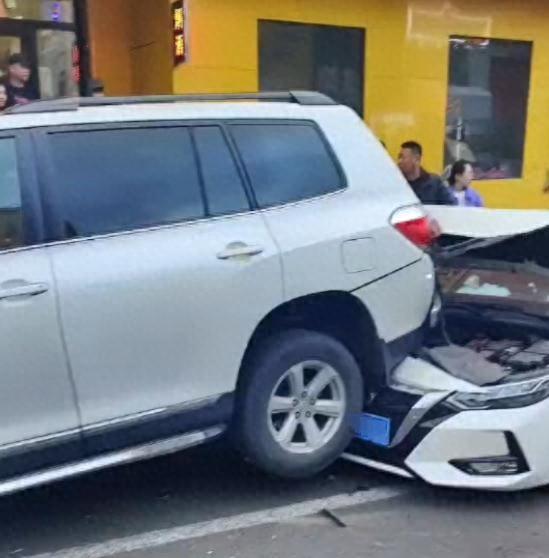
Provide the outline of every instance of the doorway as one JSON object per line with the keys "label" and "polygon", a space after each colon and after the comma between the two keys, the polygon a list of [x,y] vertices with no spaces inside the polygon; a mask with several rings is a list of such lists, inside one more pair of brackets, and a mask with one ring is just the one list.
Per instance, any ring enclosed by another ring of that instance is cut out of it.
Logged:
{"label": "doorway", "polygon": [[6,79],[9,59],[12,54],[21,53],[29,62],[31,66],[30,84],[41,99],[71,96],[77,96],[79,91],[78,76],[75,66],[75,52],[77,48],[76,32],[71,24],[1,19],[0,24],[0,79]]}
{"label": "doorway", "polygon": [[365,29],[357,28],[259,20],[259,85],[261,90],[269,91],[300,89],[305,90],[315,90],[326,94],[338,102],[351,107],[360,115],[364,115],[364,77],[366,33]]}

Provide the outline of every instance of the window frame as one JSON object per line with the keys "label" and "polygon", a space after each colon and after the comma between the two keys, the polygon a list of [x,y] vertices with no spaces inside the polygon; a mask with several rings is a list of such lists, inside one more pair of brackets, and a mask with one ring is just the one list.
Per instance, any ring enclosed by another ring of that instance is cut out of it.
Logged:
{"label": "window frame", "polygon": [[23,220],[23,235],[24,241],[23,245],[0,250],[0,257],[5,254],[33,249],[42,244],[45,234],[42,207],[39,189],[37,160],[32,140],[32,134],[28,129],[15,130],[0,130],[0,139],[13,139],[15,143],[15,149],[21,201],[21,208]]}
{"label": "window frame", "polygon": [[[206,218],[211,219],[226,217],[255,211],[255,200],[252,189],[248,183],[245,176],[245,170],[240,160],[236,148],[232,145],[231,138],[226,127],[222,121],[212,121],[213,123],[206,123],[202,120],[200,124],[191,126],[190,134],[200,183],[206,212]],[[204,175],[203,164],[196,139],[195,132],[196,128],[216,128],[221,132],[221,137],[228,149],[229,155],[234,163],[248,206],[247,210],[217,214],[210,213],[209,194]]]}
{"label": "window frame", "polygon": [[[309,119],[296,119],[256,118],[243,119],[239,118],[224,121],[234,149],[238,155],[240,163],[245,174],[247,185],[253,198],[253,208],[260,211],[266,211],[277,208],[310,202],[312,200],[318,199],[338,194],[348,189],[348,181],[343,167],[333,148],[322,129],[316,121]],[[265,206],[261,206],[258,202],[250,177],[245,165],[243,156],[231,131],[231,127],[240,125],[250,125],[301,126],[307,126],[314,129],[322,142],[340,180],[341,185],[330,192],[310,197],[307,197]]]}
{"label": "window frame", "polygon": [[528,127],[530,114],[532,90],[532,84],[534,68],[535,42],[533,39],[512,38],[507,38],[500,36],[491,37],[479,35],[469,35],[465,33],[453,33],[448,36],[447,64],[448,74],[446,81],[446,100],[445,132],[443,138],[442,156],[444,165],[448,166],[452,163],[447,163],[446,158],[446,146],[447,136],[446,129],[448,125],[448,113],[450,97],[450,90],[453,85],[451,81],[452,45],[452,39],[487,41],[491,43],[510,43],[528,45],[529,49],[528,71],[529,71],[524,111],[524,120],[522,132],[522,144],[520,164],[520,175],[500,178],[475,178],[475,181],[481,183],[492,182],[517,182],[525,179],[525,170],[527,155]]}
{"label": "window frame", "polygon": [[[361,36],[362,47],[359,52],[359,62],[358,66],[359,70],[360,86],[360,103],[359,110],[355,111],[361,119],[365,118],[368,100],[367,95],[367,86],[368,70],[367,63],[368,41],[368,26],[346,25],[339,23],[321,23],[308,21],[284,20],[260,18],[257,23],[258,75],[258,87],[262,91],[262,53],[264,37],[262,35],[262,25],[268,26],[269,24],[280,25],[284,25],[287,27],[297,27],[306,28],[312,31],[312,28],[359,32]],[[356,108],[341,102],[353,110]],[[319,89],[316,86],[311,89]]]}
{"label": "window frame", "polygon": [[[139,233],[155,230],[186,226],[198,222],[229,218],[255,211],[253,198],[241,165],[222,121],[218,119],[201,119],[199,120],[155,120],[122,122],[118,121],[83,124],[72,124],[39,128],[34,130],[34,137],[41,180],[41,199],[44,227],[44,243],[49,244],[67,243]],[[192,156],[195,163],[201,197],[205,212],[205,216],[168,223],[130,228],[110,233],[101,233],[73,238],[67,238],[63,225],[61,194],[56,185],[57,173],[52,152],[53,145],[50,139],[51,135],[66,133],[118,130],[151,129],[152,128],[184,128],[188,129],[193,152]],[[237,213],[229,213],[221,215],[210,215],[206,213],[208,207],[204,179],[201,170],[199,157],[192,130],[200,127],[216,127],[220,130],[235,163],[248,204],[248,209]]]}

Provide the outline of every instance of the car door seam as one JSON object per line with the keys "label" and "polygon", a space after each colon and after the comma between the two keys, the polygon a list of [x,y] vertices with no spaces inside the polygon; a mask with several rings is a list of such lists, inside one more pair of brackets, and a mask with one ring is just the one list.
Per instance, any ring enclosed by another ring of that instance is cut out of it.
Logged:
{"label": "car door seam", "polygon": [[51,252],[51,248],[46,247],[46,255],[52,278],[52,290],[56,313],[57,323],[60,335],[60,340],[65,359],[70,386],[73,397],[73,402],[76,410],[78,421],[78,426],[81,439],[83,439],[82,428],[83,420],[74,373],[67,343],[63,319],[60,295],[58,285],[57,276]]}

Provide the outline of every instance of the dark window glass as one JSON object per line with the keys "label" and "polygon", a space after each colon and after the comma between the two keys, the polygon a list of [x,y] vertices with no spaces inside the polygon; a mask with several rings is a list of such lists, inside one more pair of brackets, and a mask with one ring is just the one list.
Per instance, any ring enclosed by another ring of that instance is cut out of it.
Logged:
{"label": "dark window glass", "polygon": [[23,230],[22,207],[19,175],[18,171],[15,141],[12,137],[4,139],[0,139],[0,250],[8,249],[17,247],[23,245]]}
{"label": "dark window glass", "polygon": [[183,127],[171,128],[162,127],[62,133],[51,135],[52,150],[57,172],[56,185],[59,191],[67,236],[88,236],[176,222],[204,216],[204,210],[196,166],[189,130]]}
{"label": "dark window glass", "polygon": [[315,127],[308,125],[273,125],[233,125],[232,131],[248,172],[258,202],[261,207],[266,207],[314,197],[335,191],[343,187],[342,180],[324,142]]}
{"label": "dark window glass", "polygon": [[269,21],[259,21],[259,60],[260,88],[264,91],[270,91],[299,89],[320,91],[330,96],[340,103],[350,106],[359,114],[363,114],[364,102],[365,30],[356,28]]}
{"label": "dark window glass", "polygon": [[472,163],[477,179],[517,178],[522,175],[523,157],[531,65],[532,43],[524,42],[458,37],[451,37],[450,42],[449,79],[449,92],[446,127],[445,161],[448,166],[460,158]]}
{"label": "dark window glass", "polygon": [[194,129],[194,136],[200,163],[207,203],[207,207],[209,215],[221,215],[249,210],[249,203],[235,162],[220,128],[212,126],[198,127]]}

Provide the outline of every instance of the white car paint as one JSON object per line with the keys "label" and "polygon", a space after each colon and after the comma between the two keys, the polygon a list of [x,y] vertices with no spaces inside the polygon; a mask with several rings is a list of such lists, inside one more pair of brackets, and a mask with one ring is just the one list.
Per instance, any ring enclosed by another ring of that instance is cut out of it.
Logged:
{"label": "white car paint", "polygon": [[[252,333],[263,317],[283,302],[283,288],[279,251],[259,214],[243,214],[121,235],[112,235],[88,241],[71,241],[48,248],[59,292],[60,312],[82,417],[82,425],[87,425],[156,409],[161,409],[233,391],[243,355]],[[262,253],[252,258],[222,260],[217,256],[233,242],[242,242],[262,248]]]}
{"label": "white car paint", "polygon": [[[2,389],[0,393],[0,444],[7,447],[25,440],[37,438],[54,433],[74,430],[80,427],[70,380],[68,363],[65,355],[62,334],[58,327],[59,322],[54,279],[49,259],[43,249],[0,254],[0,344]],[[47,289],[40,296],[32,297],[25,296],[10,298],[2,297],[15,294],[23,287],[30,286]]]}
{"label": "white car paint", "polygon": [[[545,400],[535,405],[516,409],[472,411],[463,412],[445,421],[431,431],[423,441],[406,459],[406,465],[420,477],[432,484],[436,485],[493,490],[520,490],[549,484],[549,441],[546,435],[546,426],[549,422],[549,400]],[[507,431],[513,433],[526,458],[530,471],[516,475],[494,476],[474,476],[466,474],[447,462],[451,459],[504,455],[509,452],[503,433]]]}
{"label": "white car paint", "polygon": [[393,371],[391,378],[394,384],[400,386],[404,389],[407,388],[416,393],[423,393],[433,391],[440,391],[450,393],[454,391],[469,392],[477,391],[480,388],[464,380],[452,376],[436,366],[419,358],[409,357]]}
{"label": "white car paint", "polygon": [[[44,295],[0,302],[3,382],[0,437],[0,453],[16,442],[26,446],[83,428],[88,431],[212,399],[235,390],[240,366],[250,339],[262,319],[285,302],[326,291],[351,293],[366,304],[381,339],[388,342],[414,331],[426,320],[433,298],[434,281],[432,260],[390,225],[391,215],[400,208],[414,206],[413,214],[422,214],[415,196],[379,142],[350,109],[340,106],[316,106],[274,102],[176,102],[92,107],[2,116],[0,129],[4,131],[104,123],[252,119],[308,120],[317,124],[337,156],[347,182],[347,189],[333,194],[270,209],[176,225],[83,238],[0,252],[0,293],[12,284],[48,285]],[[228,259],[222,255],[239,243],[258,248],[251,257]]]}

